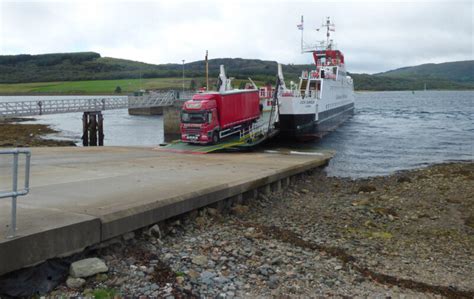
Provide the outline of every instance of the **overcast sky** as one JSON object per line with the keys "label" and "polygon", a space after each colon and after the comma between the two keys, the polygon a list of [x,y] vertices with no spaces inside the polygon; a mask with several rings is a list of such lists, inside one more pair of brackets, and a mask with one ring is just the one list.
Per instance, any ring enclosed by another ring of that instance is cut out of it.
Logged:
{"label": "overcast sky", "polygon": [[300,32],[296,27],[302,14],[305,19],[304,39],[308,43],[323,39],[325,34],[314,31],[327,15],[331,17],[337,28],[332,37],[346,56],[348,71],[373,73],[411,65],[473,59],[473,1],[288,1],[233,1],[229,0],[213,1],[202,0],[198,1],[21,1],[0,0],[0,54],[35,54],[61,52],[94,51],[104,56],[136,60],[155,64],[188,62],[204,59],[205,51],[209,49],[209,58],[235,57],[274,60],[284,63],[311,63],[311,56],[300,52]]}

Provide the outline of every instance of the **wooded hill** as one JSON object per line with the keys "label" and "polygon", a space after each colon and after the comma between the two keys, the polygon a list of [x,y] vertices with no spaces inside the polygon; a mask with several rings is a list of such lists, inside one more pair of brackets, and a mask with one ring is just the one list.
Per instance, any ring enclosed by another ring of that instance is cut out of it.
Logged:
{"label": "wooded hill", "polygon": [[[36,55],[8,55],[0,56],[0,83],[17,83],[40,82],[97,80],[144,78],[165,78],[182,76],[182,64],[166,64],[156,65],[122,59],[103,57],[98,53],[92,52],[79,52]],[[354,79],[355,89],[360,90],[410,90],[423,89],[425,82],[428,89],[474,89],[473,61],[463,61],[438,64],[428,64],[412,67],[403,68],[373,75],[363,74],[350,74]],[[248,77],[263,82],[274,82],[277,70],[277,62],[252,59],[228,58],[209,59],[210,77],[217,77],[220,64],[225,65],[227,74],[238,79],[244,79]],[[203,77],[205,68],[204,61],[195,61],[184,65],[186,77]],[[296,81],[302,70],[312,69],[311,65],[291,65],[283,65],[283,71],[286,79]]]}
{"label": "wooded hill", "polygon": [[435,79],[439,78],[456,82],[465,83],[470,83],[474,82],[474,61],[459,61],[455,62],[450,62],[435,64],[434,63],[418,65],[418,66],[400,68],[381,73],[376,74],[377,76],[413,78]]}

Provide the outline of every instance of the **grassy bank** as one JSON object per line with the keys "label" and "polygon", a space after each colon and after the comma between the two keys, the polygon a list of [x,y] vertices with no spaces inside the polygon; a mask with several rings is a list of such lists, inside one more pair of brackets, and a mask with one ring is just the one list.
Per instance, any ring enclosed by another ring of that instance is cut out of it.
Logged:
{"label": "grassy bank", "polygon": [[[115,91],[118,85],[121,89],[121,94],[127,94],[142,89],[174,89],[181,90],[183,86],[183,82],[182,78],[150,78],[146,79],[128,79],[106,80],[76,81],[44,82],[27,83],[5,84],[0,84],[0,95],[7,95],[50,94],[95,94],[116,94]],[[196,89],[200,87],[205,80],[204,78],[184,78],[184,85],[185,89],[189,89],[191,85],[191,81],[194,80]],[[235,79],[232,84],[237,88],[243,82],[248,82],[248,80]],[[257,85],[261,86],[264,82],[256,81]],[[209,84],[215,84],[214,77]]]}
{"label": "grassy bank", "polygon": [[[153,78],[151,79],[130,79],[108,80],[74,81],[52,82],[23,83],[13,84],[0,84],[0,94],[8,95],[23,94],[113,94],[118,85],[121,89],[122,93],[128,93],[142,89],[178,89],[182,88],[182,78]],[[191,78],[185,78],[185,88],[189,88],[190,84]]]}

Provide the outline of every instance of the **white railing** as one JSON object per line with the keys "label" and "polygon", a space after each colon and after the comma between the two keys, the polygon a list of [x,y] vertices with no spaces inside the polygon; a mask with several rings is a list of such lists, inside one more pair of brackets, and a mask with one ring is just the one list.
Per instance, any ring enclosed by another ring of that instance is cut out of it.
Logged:
{"label": "white railing", "polygon": [[240,141],[248,141],[252,142],[263,137],[264,137],[268,130],[268,124],[262,123],[254,123],[249,127],[245,129],[240,132]]}
{"label": "white railing", "polygon": [[161,92],[157,92],[151,91],[148,93],[146,93],[140,96],[128,96],[128,107],[124,108],[139,108],[150,107],[167,106],[172,105],[176,97],[176,93],[173,91]]}
{"label": "white railing", "polygon": [[[327,43],[325,41],[314,44],[307,44],[303,45],[302,50],[302,52],[308,52],[319,51],[323,51],[328,49]],[[331,49],[337,49],[337,44],[333,43],[331,43],[330,46]]]}
{"label": "white railing", "polygon": [[123,96],[102,98],[102,97],[93,98],[61,99],[30,101],[0,102],[0,117],[33,116],[33,115],[54,114],[76,112],[86,112],[118,109],[133,108],[141,108],[163,106],[171,105],[174,101],[176,97],[174,91],[169,91],[165,92],[151,92],[142,96],[133,96],[127,97]]}
{"label": "white railing", "polygon": [[268,117],[262,117],[260,121],[254,123],[246,129],[240,131],[240,141],[250,142],[254,142],[265,137],[269,133],[275,129],[275,122],[278,117],[276,111],[274,111],[273,114],[268,112],[263,114],[269,114]]}
{"label": "white railing", "polygon": [[[11,191],[5,192],[0,192],[0,198],[11,198],[12,203],[11,210],[11,221],[10,230],[8,238],[12,238],[16,236],[17,204],[17,197],[27,195],[29,192],[30,159],[31,155],[30,149],[11,149],[9,150],[0,150],[0,155],[13,155],[12,172],[12,186]],[[18,177],[19,155],[24,153],[25,157],[25,163],[24,186],[22,190],[18,190]]]}

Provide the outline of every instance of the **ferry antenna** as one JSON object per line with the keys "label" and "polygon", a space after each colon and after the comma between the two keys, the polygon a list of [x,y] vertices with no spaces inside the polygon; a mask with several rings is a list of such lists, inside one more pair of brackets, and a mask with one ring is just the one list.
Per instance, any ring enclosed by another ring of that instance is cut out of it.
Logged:
{"label": "ferry antenna", "polygon": [[331,17],[327,17],[326,20],[326,24],[323,24],[322,27],[326,27],[326,31],[327,31],[326,35],[327,39],[326,44],[327,42],[327,47],[331,46],[330,45],[330,31],[335,31],[335,27],[334,23],[331,23],[330,18]]}
{"label": "ferry antenna", "polygon": [[[314,29],[317,31],[319,31],[325,27],[326,29],[326,48],[328,49],[332,48],[332,41],[330,38],[330,33],[331,31],[335,32],[335,24],[331,22],[330,17],[326,17],[326,21],[322,23],[321,27]],[[314,51],[312,49],[306,48],[305,47],[304,39],[303,35],[304,27],[304,19],[302,14],[301,19],[301,20],[297,27],[301,32],[301,53]],[[324,46],[324,40],[320,42],[321,46]]]}
{"label": "ferry antenna", "polygon": [[304,23],[304,19],[302,14],[301,16],[301,20],[300,24],[297,25],[297,27],[301,32],[301,53],[305,52],[303,50],[304,48],[303,43],[303,39]]}

